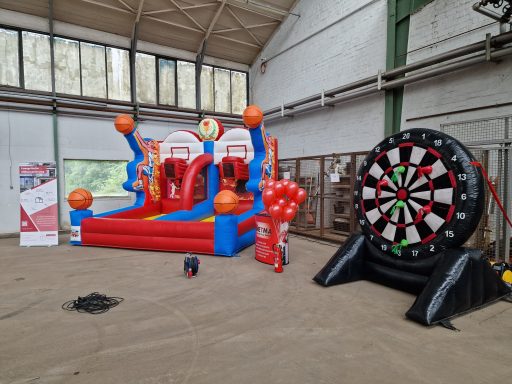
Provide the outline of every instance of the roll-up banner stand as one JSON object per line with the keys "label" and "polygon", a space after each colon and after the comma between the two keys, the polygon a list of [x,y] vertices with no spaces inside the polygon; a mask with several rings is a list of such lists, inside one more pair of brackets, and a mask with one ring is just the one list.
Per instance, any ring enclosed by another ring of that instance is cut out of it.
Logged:
{"label": "roll-up banner stand", "polygon": [[57,183],[56,166],[55,162],[31,162],[29,163],[21,163],[19,167],[20,183],[20,246],[47,246],[58,245],[58,214]]}

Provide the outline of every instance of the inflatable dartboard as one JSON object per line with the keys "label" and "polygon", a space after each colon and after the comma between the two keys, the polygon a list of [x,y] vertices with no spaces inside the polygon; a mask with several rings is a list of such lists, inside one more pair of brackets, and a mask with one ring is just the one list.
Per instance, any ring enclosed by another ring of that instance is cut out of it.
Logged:
{"label": "inflatable dartboard", "polygon": [[364,234],[377,248],[390,255],[405,259],[420,259],[432,256],[446,249],[461,246],[473,233],[481,218],[484,202],[484,188],[482,175],[478,169],[469,163],[474,160],[471,153],[457,140],[441,132],[427,129],[411,129],[388,137],[373,149],[362,163],[357,176],[354,205],[360,225]]}

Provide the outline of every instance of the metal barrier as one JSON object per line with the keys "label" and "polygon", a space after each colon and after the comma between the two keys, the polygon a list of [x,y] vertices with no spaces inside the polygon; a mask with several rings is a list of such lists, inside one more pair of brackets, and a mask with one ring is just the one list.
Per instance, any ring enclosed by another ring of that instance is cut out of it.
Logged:
{"label": "metal barrier", "polygon": [[[511,150],[512,140],[512,115],[487,119],[473,120],[441,125],[441,130],[463,142],[472,152],[486,170],[509,216],[512,214],[511,194],[512,182],[512,154]],[[479,225],[473,236],[467,241],[467,246],[481,249],[486,256],[497,261],[511,261],[511,251],[510,247],[511,237],[511,229],[508,225],[505,218],[499,209],[491,194],[486,189],[485,202],[485,210]]]}
{"label": "metal barrier", "polygon": [[316,238],[342,243],[353,232],[358,228],[353,207],[354,187],[357,170],[368,152],[354,152],[352,153],[338,153],[327,155],[283,159],[279,161],[279,179],[286,178],[297,182],[308,194],[308,199],[300,208],[290,227],[291,232]]}

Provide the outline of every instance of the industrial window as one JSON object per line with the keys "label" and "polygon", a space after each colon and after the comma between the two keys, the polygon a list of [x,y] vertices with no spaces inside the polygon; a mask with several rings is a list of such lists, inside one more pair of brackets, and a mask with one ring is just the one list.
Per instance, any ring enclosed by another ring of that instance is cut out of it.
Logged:
{"label": "industrial window", "polygon": [[131,101],[131,95],[130,68],[129,51],[127,50],[110,47],[107,47],[106,51],[107,55],[107,74],[108,94],[108,98],[111,99],[123,101]]}
{"label": "industrial window", "polygon": [[19,60],[19,35],[17,31],[9,30],[0,28],[0,84],[3,85],[19,87],[20,85]]}
{"label": "industrial window", "polygon": [[106,60],[105,47],[101,45],[81,42],[80,45],[81,70],[82,84],[82,92],[83,96],[102,98],[107,98],[106,71]]}
{"label": "industrial window", "polygon": [[[201,74],[201,106],[196,106],[196,94],[195,63],[137,52],[135,62],[135,74],[137,85],[137,101],[149,104],[171,105],[189,109],[201,108],[208,111],[241,114],[247,103],[247,73],[204,65]],[[67,94],[122,101],[132,101],[131,89],[130,50],[111,47],[104,45],[56,36],[54,40],[55,92],[59,94]],[[50,38],[48,34],[4,28],[0,28],[0,85],[20,87],[30,90],[52,92]]]}
{"label": "industrial window", "polygon": [[55,84],[56,92],[61,93],[77,95],[81,95],[80,78],[80,61],[79,42],[74,40],[67,39],[56,37],[54,41],[55,79]]}
{"label": "industrial window", "polygon": [[176,105],[176,62],[173,60],[159,59],[159,103],[166,105]]}
{"label": "industrial window", "polygon": [[218,112],[231,113],[231,95],[230,74],[229,70],[219,68],[215,68],[214,72],[215,96],[215,111]]}
{"label": "industrial window", "polygon": [[122,185],[126,180],[126,169],[127,161],[111,160],[80,160],[64,159],[65,192],[66,196],[72,191],[77,188],[84,188],[90,191],[94,197],[124,197],[128,196],[128,192],[123,189]]}
{"label": "industrial window", "polygon": [[201,109],[208,111],[214,111],[215,106],[214,103],[214,92],[213,71],[213,67],[209,66],[203,66],[201,76]]}
{"label": "industrial window", "polygon": [[135,69],[136,75],[136,81],[137,101],[143,103],[156,104],[156,77],[155,56],[137,52],[136,55]]}
{"label": "industrial window", "polygon": [[179,107],[195,109],[196,108],[195,87],[195,64],[188,62],[178,61],[177,64],[178,92],[178,105]]}
{"label": "industrial window", "polygon": [[242,114],[247,105],[247,74],[242,72],[231,71],[231,88],[232,114]]}
{"label": "industrial window", "polygon": [[22,35],[24,79],[24,85],[26,89],[51,92],[52,91],[51,78],[51,66],[50,43],[50,39],[48,35],[46,35],[23,31]]}

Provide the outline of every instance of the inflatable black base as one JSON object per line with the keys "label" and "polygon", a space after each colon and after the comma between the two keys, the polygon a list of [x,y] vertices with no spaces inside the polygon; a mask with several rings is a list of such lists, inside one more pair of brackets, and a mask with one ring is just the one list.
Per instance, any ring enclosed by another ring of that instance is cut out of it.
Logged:
{"label": "inflatable black base", "polygon": [[402,260],[390,256],[380,251],[361,234],[353,234],[334,255],[321,271],[312,279],[325,287],[364,279],[418,295],[413,305],[406,313],[407,318],[425,325],[432,325],[443,322],[453,317],[478,308],[509,295],[511,290],[492,269],[479,250],[464,248],[449,249],[432,257],[421,260]]}

